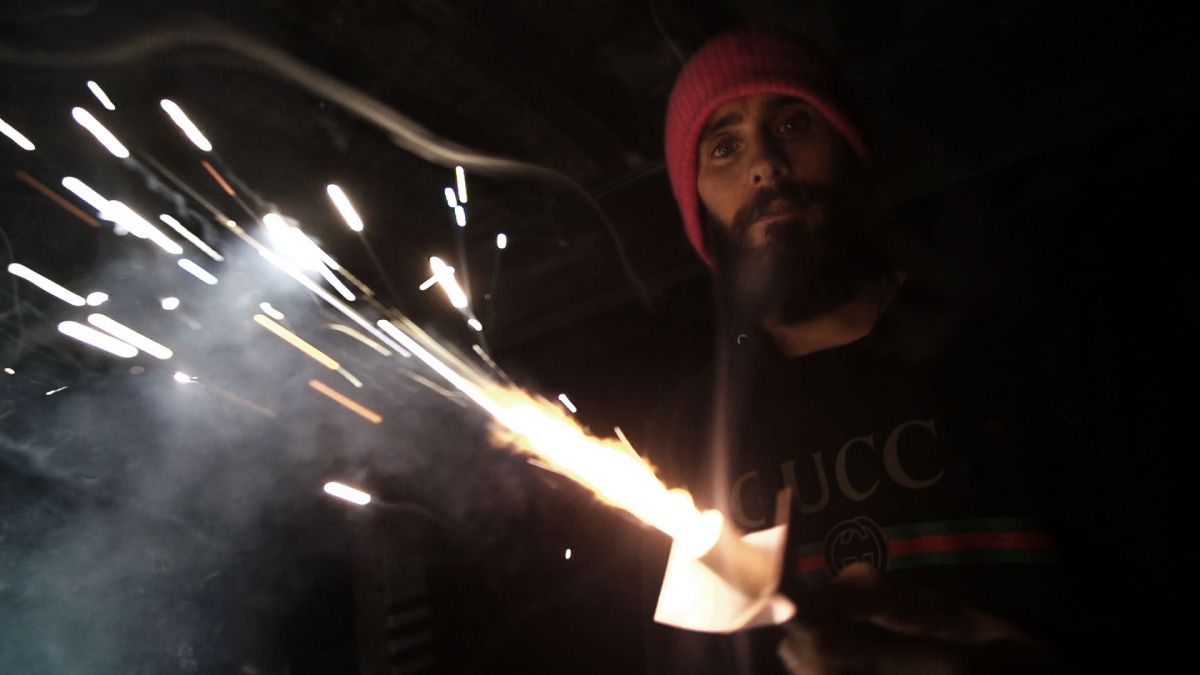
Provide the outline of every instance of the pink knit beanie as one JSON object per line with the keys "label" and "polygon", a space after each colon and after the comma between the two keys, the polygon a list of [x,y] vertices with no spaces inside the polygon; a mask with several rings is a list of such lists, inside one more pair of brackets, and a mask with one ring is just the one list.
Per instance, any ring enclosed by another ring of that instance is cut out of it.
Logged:
{"label": "pink knit beanie", "polygon": [[705,43],[683,68],[674,85],[669,101],[665,131],[666,162],[673,191],[679,205],[688,238],[702,259],[711,266],[712,261],[704,245],[697,188],[697,144],[704,125],[713,111],[727,101],[753,94],[774,93],[793,96],[806,100],[825,117],[865,164],[870,164],[870,153],[851,115],[852,102],[846,83],[825,55],[814,45],[793,34],[769,29],[742,28],[721,34]]}

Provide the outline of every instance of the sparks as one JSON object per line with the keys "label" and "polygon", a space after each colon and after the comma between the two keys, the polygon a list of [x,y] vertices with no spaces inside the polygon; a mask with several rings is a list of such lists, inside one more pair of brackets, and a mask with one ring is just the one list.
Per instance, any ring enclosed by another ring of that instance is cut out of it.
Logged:
{"label": "sparks", "polygon": [[505,233],[499,233],[496,237],[496,244],[497,248],[501,250],[506,249],[508,241],[507,237]]}
{"label": "sparks", "polygon": [[469,326],[478,332],[482,332],[483,326],[479,320],[473,317],[467,320]]}
{"label": "sparks", "polygon": [[440,258],[433,255],[430,259],[430,267],[437,284],[441,286],[454,307],[461,309],[468,307],[468,299],[454,276],[453,269],[448,267]]}
{"label": "sparks", "polygon": [[106,109],[110,111],[115,111],[116,107],[103,89],[94,81],[89,80],[86,84],[89,89],[93,94]]}
{"label": "sparks", "polygon": [[173,379],[177,382],[181,384],[189,384],[193,383],[194,379],[193,377],[181,371],[176,371],[173,376]]}
{"label": "sparks", "polygon": [[37,286],[46,292],[73,306],[81,307],[86,305],[86,299],[71,291],[20,263],[12,263],[7,268],[8,272],[13,275],[24,279]]}
{"label": "sparks", "polygon": [[[488,380],[412,326],[405,332],[386,320],[377,323],[418,358],[495,419],[494,440],[528,454],[589,489],[602,501],[624,509],[645,522],[674,538],[677,546],[689,556],[697,558],[714,547],[724,527],[724,518],[715,510],[700,512],[686,491],[669,489],[655,476],[652,468],[625,444],[615,439],[603,439],[592,436],[580,428],[577,422],[548,402],[514,388],[501,386]],[[438,351],[441,357],[433,355],[430,349]]]}
{"label": "sparks", "polygon": [[102,213],[108,208],[109,200],[101,195],[78,179],[73,177],[65,177],[61,181],[62,185],[82,200],[94,208],[98,213]]}
{"label": "sparks", "polygon": [[177,298],[172,296],[161,299],[161,308],[167,311],[172,311],[176,309],[180,306],[180,300]]}
{"label": "sparks", "polygon": [[307,355],[322,365],[332,370],[337,370],[341,367],[337,361],[297,335],[263,314],[255,314],[253,320],[289,344]]}
{"label": "sparks", "polygon": [[182,258],[177,262],[180,267],[205,283],[209,285],[217,285],[218,279],[210,273],[202,268],[191,260],[186,258]]}
{"label": "sparks", "polygon": [[63,334],[119,357],[124,358],[132,358],[138,354],[138,350],[133,346],[98,330],[73,321],[65,321],[58,324],[58,330]]}
{"label": "sparks", "polygon": [[277,321],[281,321],[285,319],[284,313],[280,312],[267,302],[262,302],[259,306],[263,313]]}
{"label": "sparks", "polygon": [[570,560],[572,556],[572,552],[570,548],[567,548],[564,553],[564,557],[566,560]]}
{"label": "sparks", "polygon": [[558,399],[572,414],[577,413],[577,409],[573,402],[569,399],[565,393],[561,393],[558,395]]}
{"label": "sparks", "polygon": [[15,370],[9,367],[7,367],[3,369],[6,374],[11,375],[15,375]]}
{"label": "sparks", "polygon": [[373,340],[364,335],[360,332],[350,327],[343,324],[328,324],[330,329],[348,336],[360,342],[383,356],[390,356],[392,352]]}
{"label": "sparks", "polygon": [[72,117],[88,131],[114,156],[124,159],[130,156],[128,149],[106,128],[88,111],[80,107],[72,108]]}
{"label": "sparks", "polygon": [[117,200],[110,200],[106,209],[102,212],[101,216],[120,225],[139,238],[148,239],[170,254],[179,255],[184,251],[180,245],[166,236],[163,232],[123,203]]}
{"label": "sparks", "polygon": [[458,202],[454,188],[450,187],[447,187],[443,190],[448,207],[452,209],[458,207]]}
{"label": "sparks", "polygon": [[455,206],[454,208],[455,218],[456,222],[459,227],[465,227],[467,223],[466,214],[465,209],[461,206]]}
{"label": "sparks", "polygon": [[361,506],[368,504],[371,500],[371,495],[362,491],[348,486],[338,482],[328,482],[324,484],[323,489],[327,494]]}
{"label": "sparks", "polygon": [[374,424],[380,424],[383,418],[379,414],[331,388],[318,380],[313,379],[309,381],[309,386],[315,390]]}
{"label": "sparks", "polygon": [[464,168],[461,166],[456,166],[455,168],[457,188],[457,193],[459,202],[465,204],[468,200],[467,195],[466,178]]}
{"label": "sparks", "polygon": [[363,221],[342,189],[337,184],[329,184],[326,188],[327,193],[338,211],[351,230],[358,232],[362,232],[364,228]]}
{"label": "sparks", "polygon": [[168,348],[138,332],[102,314],[95,313],[89,315],[87,319],[89,323],[122,341],[161,360],[167,360],[173,357],[173,352]]}
{"label": "sparks", "polygon": [[190,141],[203,151],[207,152],[211,151],[213,147],[197,127],[176,103],[168,99],[163,99],[159,102],[162,108],[176,125],[180,128]]}
{"label": "sparks", "polygon": [[28,151],[36,150],[34,144],[26,137],[17,130],[2,119],[0,119],[0,131],[22,149]]}
{"label": "sparks", "polygon": [[63,386],[46,392],[45,391],[44,396],[51,396],[64,390],[68,388],[68,386]]}
{"label": "sparks", "polygon": [[110,299],[107,293],[97,291],[88,294],[85,299],[87,306],[98,306]]}
{"label": "sparks", "polygon": [[201,239],[185,227],[175,218],[167,214],[160,214],[159,219],[170,227],[178,234],[195,246],[215,261],[219,262],[224,261],[224,257]]}

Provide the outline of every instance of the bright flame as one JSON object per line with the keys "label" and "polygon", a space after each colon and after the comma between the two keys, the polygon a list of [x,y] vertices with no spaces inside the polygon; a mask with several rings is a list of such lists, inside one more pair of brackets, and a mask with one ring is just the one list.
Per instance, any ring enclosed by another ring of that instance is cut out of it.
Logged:
{"label": "bright flame", "polygon": [[[714,546],[724,526],[724,519],[716,510],[700,512],[686,490],[669,490],[657,477],[652,467],[626,444],[616,439],[603,439],[590,435],[557,406],[518,389],[499,385],[487,379],[425,337],[421,339],[430,349],[390,322],[381,320],[378,325],[453,386],[491,415],[497,423],[493,430],[496,441],[528,454],[591,490],[600,500],[623,509],[675,539],[680,550],[693,557],[701,556]],[[420,334],[415,325],[408,330]],[[429,349],[437,350],[442,357],[436,356]]]}
{"label": "bright flame", "polygon": [[461,309],[468,307],[468,299],[453,274],[454,270],[448,266],[439,257],[433,256],[430,259],[430,268],[436,281],[443,289],[451,303],[455,307]]}
{"label": "bright flame", "polygon": [[178,265],[183,269],[199,279],[209,285],[215,285],[219,282],[217,278],[192,261],[186,258],[183,258],[178,261]]}
{"label": "bright flame", "polygon": [[255,314],[253,318],[255,322],[262,326],[286,342],[331,370],[336,370],[340,368],[340,364],[334,359],[273,320],[262,314]]}
{"label": "bright flame", "polygon": [[107,110],[112,111],[116,110],[115,106],[101,87],[94,81],[89,80],[86,84],[92,93]]}
{"label": "bright flame", "polygon": [[212,145],[179,106],[169,99],[164,99],[159,103],[172,120],[184,133],[190,141],[203,151],[208,152],[212,150]]}
{"label": "bright flame", "polygon": [[101,329],[122,341],[131,345],[161,360],[171,359],[174,353],[166,347],[130,328],[102,314],[95,313],[88,316],[88,322],[94,326]]}
{"label": "bright flame", "polygon": [[362,491],[337,482],[327,482],[323,487],[324,491],[330,495],[361,506],[370,503],[371,497],[369,494]]}
{"label": "bright flame", "polygon": [[198,248],[212,259],[219,262],[224,260],[223,256],[185,227],[175,218],[167,214],[160,214],[159,219],[170,227],[178,234]]}
{"label": "bright flame", "polygon": [[96,138],[110,153],[119,158],[128,158],[130,154],[127,148],[87,110],[76,106],[72,111],[73,118]]}
{"label": "bright flame", "polygon": [[164,310],[171,311],[177,309],[180,305],[180,301],[177,297],[171,297],[163,298],[161,301],[161,305]]}
{"label": "bright flame", "polygon": [[34,144],[26,137],[13,127],[0,118],[0,132],[6,136],[21,148],[27,151],[31,151],[35,150]]}
{"label": "bright flame", "polygon": [[349,199],[339,186],[335,184],[328,184],[326,190],[328,195],[347,224],[353,231],[360,232],[364,230],[364,224],[362,219],[353,206]]}
{"label": "bright flame", "polygon": [[573,402],[569,399],[565,393],[560,393],[558,396],[558,400],[572,413],[577,413],[577,409]]}
{"label": "bright flame", "polygon": [[455,206],[454,208],[455,218],[456,222],[459,227],[465,227],[467,223],[466,214],[465,209],[461,206]]}
{"label": "bright flame", "polygon": [[468,202],[465,172],[463,166],[456,166],[455,168],[457,188],[457,194],[459,202],[464,204]]}
{"label": "bright flame", "polygon": [[497,248],[502,250],[506,248],[508,241],[507,237],[505,233],[498,233],[496,239],[496,244]]}
{"label": "bright flame", "polygon": [[273,307],[273,306],[266,302],[260,303],[260,308],[264,314],[275,320],[280,321],[284,320],[285,318],[284,314]]}
{"label": "bright flame", "polygon": [[110,299],[107,293],[97,291],[88,294],[85,299],[87,306],[98,306]]}
{"label": "bright flame", "polygon": [[444,193],[447,204],[452,209],[458,206],[458,202],[454,188],[446,187]]}
{"label": "bright flame", "polygon": [[24,279],[37,286],[46,292],[74,306],[81,307],[86,305],[86,299],[71,291],[20,263],[12,263],[7,268],[8,272],[13,275]]}
{"label": "bright flame", "polygon": [[65,335],[122,358],[132,358],[138,354],[138,350],[131,345],[93,328],[73,321],[65,321],[58,324],[58,330]]}

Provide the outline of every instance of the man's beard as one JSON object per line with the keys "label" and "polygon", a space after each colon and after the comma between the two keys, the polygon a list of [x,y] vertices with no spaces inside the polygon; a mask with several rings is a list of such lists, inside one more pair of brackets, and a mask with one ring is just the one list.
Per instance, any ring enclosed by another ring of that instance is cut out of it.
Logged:
{"label": "man's beard", "polygon": [[[753,201],[738,211],[725,228],[705,213],[719,280],[719,289],[729,318],[739,324],[760,325],[767,321],[793,325],[831,312],[846,304],[870,282],[880,279],[887,271],[878,254],[870,244],[866,219],[854,202],[831,190],[789,181],[759,190]],[[780,199],[786,199],[800,211],[810,215],[817,209],[824,214],[819,223],[809,222],[805,216],[787,217],[766,224],[761,237],[752,237],[751,227]]]}

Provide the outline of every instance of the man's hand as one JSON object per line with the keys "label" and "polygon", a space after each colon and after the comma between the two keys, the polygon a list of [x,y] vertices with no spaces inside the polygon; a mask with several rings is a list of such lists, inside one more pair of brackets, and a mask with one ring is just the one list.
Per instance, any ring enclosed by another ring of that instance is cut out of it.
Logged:
{"label": "man's hand", "polygon": [[847,567],[831,584],[808,591],[797,600],[798,616],[784,627],[788,637],[779,646],[779,656],[793,675],[920,673],[934,675],[969,673],[1053,672],[1056,664],[1047,650],[1009,623],[988,614],[959,606],[930,591],[897,585],[864,563]]}

